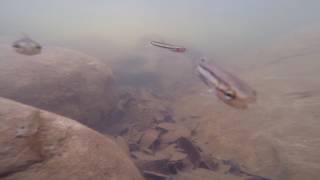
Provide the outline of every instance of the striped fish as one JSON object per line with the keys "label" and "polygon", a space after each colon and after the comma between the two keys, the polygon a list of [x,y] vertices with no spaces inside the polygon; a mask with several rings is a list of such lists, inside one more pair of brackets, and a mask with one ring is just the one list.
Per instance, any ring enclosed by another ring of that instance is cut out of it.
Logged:
{"label": "striped fish", "polygon": [[248,104],[256,101],[256,91],[251,88],[244,82],[235,76],[214,64],[210,64],[202,59],[197,66],[197,71],[200,78],[207,86],[216,90],[216,94],[220,100],[229,105],[236,108],[244,109],[248,107]]}
{"label": "striped fish", "polygon": [[179,46],[171,44],[164,43],[155,41],[151,41],[151,43],[150,41],[151,45],[159,47],[168,49],[175,52],[185,52],[186,50],[186,48]]}

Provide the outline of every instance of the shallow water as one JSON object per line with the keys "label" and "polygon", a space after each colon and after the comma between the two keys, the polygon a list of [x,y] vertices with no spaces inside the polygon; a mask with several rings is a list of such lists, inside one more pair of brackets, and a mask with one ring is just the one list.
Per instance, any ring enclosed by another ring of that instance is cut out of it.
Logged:
{"label": "shallow water", "polygon": [[129,0],[121,1],[77,0],[45,2],[40,0],[32,0],[23,2],[16,0],[2,0],[0,10],[0,21],[1,27],[0,34],[19,37],[24,32],[39,40],[66,46],[86,49],[90,54],[98,53],[104,57],[108,54],[101,54],[120,48],[132,48],[143,38],[156,38],[160,37],[189,45],[210,55],[225,56],[251,50],[255,47],[261,47],[265,43],[271,40],[280,38],[297,29],[319,21],[319,15],[318,8],[320,4],[317,0],[300,1],[296,0],[292,1],[287,0],[275,1],[260,1],[246,0],[241,2],[229,0],[223,2],[206,0],[197,2],[193,1],[174,0],[156,1],[143,0],[135,2]]}
{"label": "shallow water", "polygon": [[[218,1],[206,0],[200,1],[164,0],[160,1],[150,0],[131,1],[127,0],[120,1],[112,0],[108,1],[96,0],[90,1],[82,0],[54,1],[30,0],[26,1],[10,0],[2,0],[0,8],[0,41],[17,40],[25,33],[45,46],[61,46],[81,51],[96,57],[110,64],[119,83],[131,86],[148,86],[170,92],[180,86],[191,88],[190,83],[200,89],[195,93],[185,95],[176,102],[177,115],[181,117],[195,114],[203,117],[199,122],[203,132],[198,135],[204,143],[209,140],[208,151],[230,159],[235,159],[259,173],[278,179],[309,179],[317,176],[320,165],[320,126],[319,122],[320,96],[320,42],[320,1],[312,0],[305,1],[293,0],[268,0]],[[221,103],[214,97],[200,96],[205,88],[194,76],[193,59],[199,57],[213,59],[230,71],[250,84],[258,93],[258,102],[245,111],[235,110]],[[153,48],[149,45],[150,40],[163,41],[184,45],[190,52],[187,56]]]}

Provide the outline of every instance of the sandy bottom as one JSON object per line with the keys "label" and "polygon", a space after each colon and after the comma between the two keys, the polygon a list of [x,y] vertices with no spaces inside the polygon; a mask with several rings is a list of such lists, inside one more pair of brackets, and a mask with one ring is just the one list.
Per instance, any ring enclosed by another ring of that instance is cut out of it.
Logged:
{"label": "sandy bottom", "polygon": [[[240,75],[258,91],[258,101],[246,110],[238,110],[221,103],[215,96],[205,93],[206,89],[204,86],[195,87],[194,90],[185,95],[181,96],[174,104],[175,110],[180,123],[191,128],[197,127],[197,133],[196,138],[207,153],[216,155],[222,158],[235,160],[255,173],[276,179],[313,179],[317,176],[320,169],[320,123],[319,119],[320,115],[320,86],[319,79],[320,59],[319,46],[313,47],[310,51],[306,51],[306,45],[290,48],[290,45],[280,48],[270,56],[264,57],[255,68],[247,70]],[[253,58],[260,58],[258,55]],[[288,48],[287,52],[283,50]]]}

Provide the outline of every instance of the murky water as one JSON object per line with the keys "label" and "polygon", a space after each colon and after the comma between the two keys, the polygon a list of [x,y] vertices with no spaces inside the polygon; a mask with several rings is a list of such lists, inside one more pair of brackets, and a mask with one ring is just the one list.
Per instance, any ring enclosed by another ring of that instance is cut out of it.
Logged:
{"label": "murky water", "polygon": [[[203,57],[213,59],[248,82],[258,92],[258,102],[252,107],[245,111],[236,110],[226,106],[213,97],[201,96],[198,92],[183,98],[177,102],[177,115],[181,117],[195,114],[203,117],[199,122],[204,123],[200,127],[203,131],[199,135],[203,142],[210,140],[208,147],[215,153],[227,158],[234,158],[257,172],[278,179],[310,179],[318,176],[320,164],[320,126],[319,122],[320,96],[320,11],[319,13],[320,1],[314,0],[301,1],[297,0],[264,0],[260,1],[250,0],[237,1],[233,0],[219,1],[205,0],[201,1],[171,0],[110,1],[94,0],[57,0],[53,1],[33,0],[24,1],[14,0],[1,0],[0,5],[0,40],[16,40],[26,33],[44,46],[61,46],[79,50],[96,57],[111,65],[119,81],[127,85],[144,86],[155,86],[161,84],[165,87],[172,88],[182,83],[185,88],[188,80],[194,81],[192,58]],[[150,47],[149,40],[162,40],[184,45],[193,52],[189,56],[162,51]],[[206,87],[197,84],[202,91]]]}
{"label": "murky water", "polygon": [[109,1],[93,0],[95,1],[77,0],[47,2],[39,0],[20,1],[16,0],[2,0],[0,10],[0,21],[1,25],[0,34],[10,36],[19,36],[24,32],[39,40],[50,43],[86,49],[86,51],[106,56],[103,52],[110,52],[117,48],[133,48],[142,37],[161,37],[186,44],[212,55],[219,55],[224,56],[241,53],[245,50],[248,51],[257,46],[261,47],[265,43],[280,38],[293,31],[319,21],[319,15],[318,8],[320,4],[317,0],[300,1],[296,0],[292,1],[287,0],[275,1],[262,1],[246,0],[241,2],[229,0],[223,2],[206,0],[202,1],[190,1],[176,0],[154,1],[142,0],[137,2],[128,0],[122,1],[113,0]]}

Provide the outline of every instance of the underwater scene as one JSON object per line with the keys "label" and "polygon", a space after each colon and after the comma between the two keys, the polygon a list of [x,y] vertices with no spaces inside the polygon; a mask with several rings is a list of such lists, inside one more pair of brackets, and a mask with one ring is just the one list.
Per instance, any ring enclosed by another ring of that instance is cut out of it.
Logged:
{"label": "underwater scene", "polygon": [[51,1],[35,0],[22,1],[16,0],[1,0],[0,5],[0,180],[61,180],[65,179],[88,180],[279,180],[319,179],[320,165],[320,0],[260,0],[225,1],[211,0],[194,1],[188,0],[124,0],[120,1],[86,0]]}

